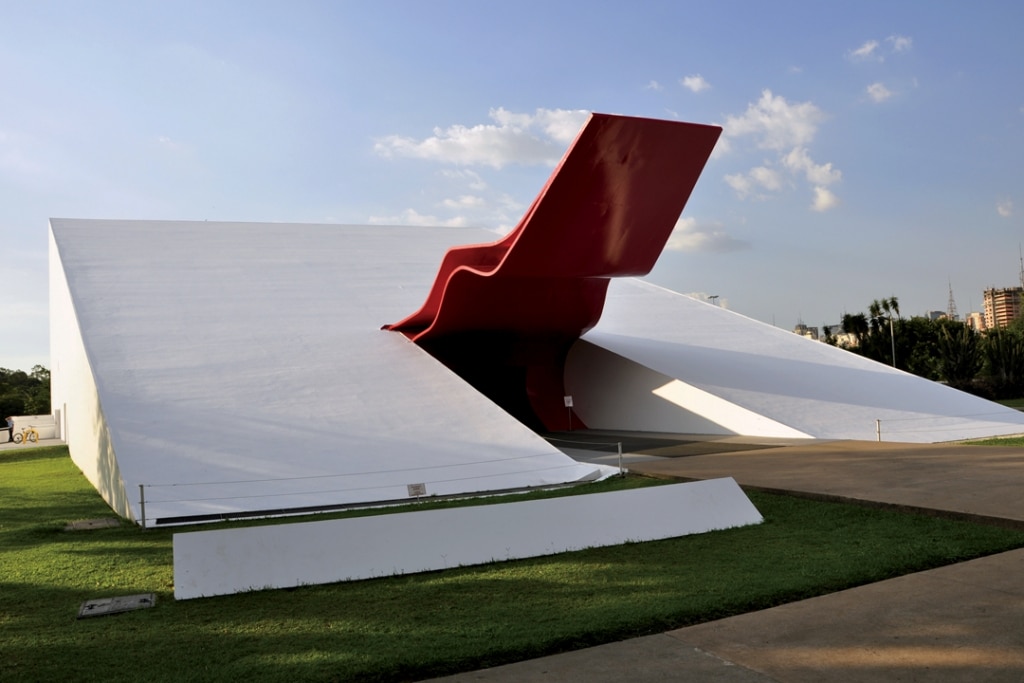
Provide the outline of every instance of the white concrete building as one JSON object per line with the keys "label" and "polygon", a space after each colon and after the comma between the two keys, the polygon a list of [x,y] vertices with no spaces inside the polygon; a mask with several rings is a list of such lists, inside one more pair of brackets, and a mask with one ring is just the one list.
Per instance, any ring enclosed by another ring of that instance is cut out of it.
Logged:
{"label": "white concrete building", "polygon": [[[415,310],[426,296],[443,255],[450,246],[493,240],[491,232],[451,228],[52,219],[50,225],[52,398],[57,424],[75,462],[119,515],[159,525],[236,514],[264,514],[439,495],[540,486],[603,477],[603,468],[572,461],[400,334],[379,329]],[[564,385],[589,428],[794,438],[875,439],[878,421],[886,440],[930,442],[1024,432],[1023,414],[634,279],[613,280],[602,320],[569,352]]]}

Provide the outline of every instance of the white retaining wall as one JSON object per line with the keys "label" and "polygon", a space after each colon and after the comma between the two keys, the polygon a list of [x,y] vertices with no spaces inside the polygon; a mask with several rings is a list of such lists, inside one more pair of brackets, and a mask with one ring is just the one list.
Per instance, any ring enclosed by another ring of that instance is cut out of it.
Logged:
{"label": "white retaining wall", "polygon": [[553,499],[259,527],[179,533],[173,537],[175,598],[188,599],[255,590],[373,578],[545,555],[627,542],[655,540],[759,523],[762,517],[733,479],[729,478],[598,494],[570,496]]}

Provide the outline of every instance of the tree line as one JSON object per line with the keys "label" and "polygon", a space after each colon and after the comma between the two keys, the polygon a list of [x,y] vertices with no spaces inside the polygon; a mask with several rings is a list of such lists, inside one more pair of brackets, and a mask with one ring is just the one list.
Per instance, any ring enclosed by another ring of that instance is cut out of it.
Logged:
{"label": "tree line", "polygon": [[30,372],[0,368],[0,416],[37,415],[44,415],[51,413],[50,396],[50,371],[40,365],[35,365]]}
{"label": "tree line", "polygon": [[844,344],[826,329],[826,342],[925,378],[946,383],[953,387],[992,399],[1024,397],[1024,318],[1017,319],[1007,327],[978,332],[961,321],[920,317],[905,318],[901,316],[897,297],[872,301],[866,313],[846,314],[842,317],[841,329],[852,341]]}

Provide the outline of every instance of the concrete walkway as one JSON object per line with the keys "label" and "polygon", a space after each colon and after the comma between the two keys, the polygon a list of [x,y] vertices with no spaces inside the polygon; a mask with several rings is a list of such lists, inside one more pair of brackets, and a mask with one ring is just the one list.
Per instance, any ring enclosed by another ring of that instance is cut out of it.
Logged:
{"label": "concrete walkway", "polygon": [[37,442],[27,442],[20,444],[6,441],[6,430],[0,436],[3,440],[0,440],[0,454],[4,451],[16,451],[26,449],[48,446],[57,446],[65,444],[61,439],[42,439]]}
{"label": "concrete walkway", "polygon": [[[809,683],[887,681],[977,681],[1016,683],[1024,682],[1024,550],[1018,550],[671,632],[436,680],[455,682],[521,683],[562,681],[613,682],[695,681]],[[952,445],[905,445],[888,443],[832,442],[678,457],[628,457],[631,472],[694,479],[733,476],[741,485],[930,510],[1024,526],[1024,449]]]}

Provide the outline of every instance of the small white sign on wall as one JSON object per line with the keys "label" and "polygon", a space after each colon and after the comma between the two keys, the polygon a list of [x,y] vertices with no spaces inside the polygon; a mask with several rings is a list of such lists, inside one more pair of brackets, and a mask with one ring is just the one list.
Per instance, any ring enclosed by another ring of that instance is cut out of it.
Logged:
{"label": "small white sign on wall", "polygon": [[564,396],[564,403],[565,407],[569,408],[573,407],[573,397],[570,395],[566,395],[568,396]]}

